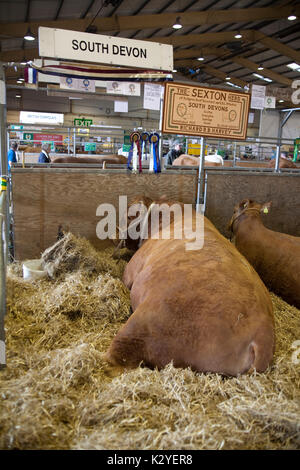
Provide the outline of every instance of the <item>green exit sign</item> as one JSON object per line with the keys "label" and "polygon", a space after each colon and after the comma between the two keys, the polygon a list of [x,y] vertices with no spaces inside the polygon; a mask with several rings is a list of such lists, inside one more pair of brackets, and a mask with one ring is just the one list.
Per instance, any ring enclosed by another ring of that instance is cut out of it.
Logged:
{"label": "green exit sign", "polygon": [[88,127],[92,125],[93,124],[93,120],[91,119],[80,118],[76,118],[75,120],[74,118],[74,126],[81,127]]}

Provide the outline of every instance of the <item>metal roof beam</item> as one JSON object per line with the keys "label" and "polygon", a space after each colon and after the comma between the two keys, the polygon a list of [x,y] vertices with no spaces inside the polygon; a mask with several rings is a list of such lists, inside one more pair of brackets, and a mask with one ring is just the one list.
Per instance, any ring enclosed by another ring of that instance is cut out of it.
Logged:
{"label": "metal roof beam", "polygon": [[[266,68],[262,72],[258,71],[258,64],[240,56],[236,56],[231,58],[231,62],[233,62],[243,66],[245,68],[269,78],[279,83],[289,86],[292,84],[292,80],[280,74]],[[187,50],[179,51],[175,53],[175,61],[177,66],[176,58],[182,57],[188,58],[195,57],[201,53],[201,49],[189,49]],[[226,55],[228,55],[228,50],[221,48],[208,48],[205,52],[216,56],[217,58],[222,60],[226,60]],[[198,64],[199,68],[201,66],[199,62]]]}
{"label": "metal roof beam", "polygon": [[[281,8],[274,8],[270,7],[264,8],[251,8],[223,10],[193,11],[180,12],[149,15],[129,16],[121,16],[113,15],[109,17],[100,17],[95,19],[93,23],[102,33],[114,31],[120,31],[131,30],[133,26],[138,29],[169,28],[174,22],[179,15],[184,26],[204,25],[213,25],[236,22],[235,23],[250,21],[279,19],[287,17],[293,10],[297,16],[300,16],[300,6],[293,7],[288,6]],[[87,18],[76,19],[49,21],[30,22],[31,31],[36,34],[39,26],[43,26],[74,30],[83,31],[87,28]],[[24,35],[28,27],[28,22],[23,23],[9,23],[1,24],[0,31],[3,36],[12,37],[20,37],[20,35]]]}

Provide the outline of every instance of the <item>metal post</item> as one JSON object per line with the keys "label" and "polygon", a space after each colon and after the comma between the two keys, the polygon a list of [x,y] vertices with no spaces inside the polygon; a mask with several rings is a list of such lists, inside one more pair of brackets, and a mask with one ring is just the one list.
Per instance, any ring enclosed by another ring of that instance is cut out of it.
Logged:
{"label": "metal post", "polygon": [[73,155],[75,158],[76,154],[76,130],[74,127],[73,138]]}
{"label": "metal post", "polygon": [[6,367],[5,329],[4,331],[4,319],[6,312],[6,276],[8,228],[8,199],[7,194],[9,190],[9,182],[5,183],[5,179],[8,180],[7,176],[8,174],[6,131],[6,96],[5,73],[3,63],[0,62],[0,149],[1,171],[1,175],[0,214],[1,223],[0,224],[1,237],[0,242],[0,321],[0,368]]}
{"label": "metal post", "polygon": [[7,146],[7,152],[9,151],[10,147],[10,135],[8,129],[7,132],[7,140],[6,138]]}
{"label": "metal post", "polygon": [[70,153],[70,128],[68,128],[68,156]]}
{"label": "metal post", "polygon": [[205,180],[204,193],[203,211],[203,215],[205,212],[206,206],[207,190],[207,178],[208,176],[206,172],[205,176]]}
{"label": "metal post", "polygon": [[275,168],[275,172],[279,172],[279,166],[280,150],[280,144],[277,144],[276,147],[276,153]]}
{"label": "metal post", "polygon": [[235,167],[236,163],[236,142],[234,142],[234,146],[233,157],[233,167]]}
{"label": "metal post", "polygon": [[204,170],[205,150],[205,141],[204,137],[201,137],[200,142],[201,148],[200,152],[199,165],[198,183],[197,198],[196,212],[201,212],[200,207],[204,202],[203,190],[204,186]]}
{"label": "metal post", "polygon": [[282,118],[280,117],[278,133],[277,140],[276,155],[275,168],[275,172],[279,172],[279,167],[280,151],[282,136],[282,131],[284,126],[290,117],[293,112],[293,110],[289,110],[286,115]]}
{"label": "metal post", "polygon": [[164,161],[162,153],[163,147],[163,138],[162,129],[163,111],[163,104],[164,98],[163,96],[164,90],[163,86],[162,88],[160,102],[160,111],[159,130],[160,137],[159,142],[159,151],[160,161],[161,171],[165,170],[164,169]]}

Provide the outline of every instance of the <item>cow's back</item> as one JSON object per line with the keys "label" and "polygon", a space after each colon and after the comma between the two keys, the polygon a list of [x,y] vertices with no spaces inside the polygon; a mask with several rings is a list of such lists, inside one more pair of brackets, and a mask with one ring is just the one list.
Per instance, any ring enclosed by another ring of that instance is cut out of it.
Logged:
{"label": "cow's back", "polygon": [[51,160],[51,163],[59,163],[92,164],[103,164],[103,162],[105,162],[111,164],[123,164],[127,163],[127,158],[121,155],[109,154],[104,156],[86,157],[65,157],[61,156],[55,157]]}
{"label": "cow's back", "polygon": [[183,154],[178,157],[172,162],[172,165],[177,166],[199,166],[199,159],[200,158],[185,154]]}
{"label": "cow's back", "polygon": [[194,251],[186,251],[185,246],[186,240],[147,240],[127,265],[124,275],[124,282],[131,291],[131,300],[134,313],[117,335],[106,356],[111,363],[136,367],[141,361],[153,367],[163,367],[172,360],[176,367],[191,367],[195,370],[215,372],[231,375],[243,373],[254,367],[262,372],[271,363],[274,350],[274,338],[272,304],[267,290],[254,270],[246,260],[217,230],[205,217],[205,241],[202,249]]}
{"label": "cow's back", "polygon": [[264,283],[272,291],[281,297],[290,304],[300,308],[300,238],[286,234],[269,230],[261,224],[251,229],[246,227],[242,230],[238,230],[235,237],[235,243],[236,247],[248,260],[260,276]]}
{"label": "cow's back", "polygon": [[[199,157],[192,156],[192,155],[183,154],[178,157],[172,162],[172,165],[177,166],[199,166]],[[205,157],[204,162],[204,166],[218,166],[218,167],[223,165],[223,160],[221,156],[209,155]]]}
{"label": "cow's back", "polygon": [[[297,168],[297,165],[290,160],[284,158],[280,158],[279,161],[279,168]],[[270,161],[268,165],[269,168],[275,168],[276,162],[274,159]]]}

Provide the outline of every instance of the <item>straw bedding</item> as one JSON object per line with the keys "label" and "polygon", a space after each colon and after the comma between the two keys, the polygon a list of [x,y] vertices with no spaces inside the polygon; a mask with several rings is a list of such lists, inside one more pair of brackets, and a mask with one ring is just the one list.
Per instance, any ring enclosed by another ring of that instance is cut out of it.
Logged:
{"label": "straw bedding", "polygon": [[7,280],[7,296],[8,312],[6,318],[7,367],[0,371],[0,449],[269,449],[300,449],[300,366],[295,358],[293,342],[300,339],[300,312],[271,293],[276,323],[277,347],[273,366],[266,373],[241,376],[237,378],[225,378],[217,374],[197,374],[188,369],[175,369],[171,364],[161,371],[140,368],[126,372],[113,370],[103,359],[103,355],[115,334],[130,315],[130,294],[121,281],[128,254],[124,251],[120,259],[112,258],[113,248],[98,252],[85,240],[69,234],[42,255],[49,277],[35,282],[22,279],[21,265],[17,263],[9,266]]}

